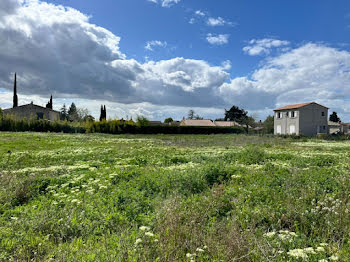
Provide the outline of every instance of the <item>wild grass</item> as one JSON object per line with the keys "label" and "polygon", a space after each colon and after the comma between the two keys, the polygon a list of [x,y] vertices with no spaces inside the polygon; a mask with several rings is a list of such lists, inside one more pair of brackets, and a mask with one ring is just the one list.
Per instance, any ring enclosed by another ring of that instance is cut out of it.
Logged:
{"label": "wild grass", "polygon": [[125,135],[78,134],[72,135],[46,133],[0,133],[0,261],[271,261],[350,261],[350,143],[346,141],[326,141],[311,139],[297,140],[290,138],[238,135]]}

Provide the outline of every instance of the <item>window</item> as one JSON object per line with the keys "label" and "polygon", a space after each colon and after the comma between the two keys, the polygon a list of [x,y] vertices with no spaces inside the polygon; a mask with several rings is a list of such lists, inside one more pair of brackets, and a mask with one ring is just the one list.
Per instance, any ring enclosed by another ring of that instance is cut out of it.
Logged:
{"label": "window", "polygon": [[283,118],[282,117],[282,113],[281,112],[277,112],[276,114],[276,118],[279,119]]}
{"label": "window", "polygon": [[37,119],[43,119],[44,117],[44,113],[40,112],[36,113],[37,115]]}
{"label": "window", "polygon": [[324,116],[325,116],[325,112],[322,112],[321,115]]}
{"label": "window", "polygon": [[291,111],[291,117],[294,118],[295,116],[295,111]]}
{"label": "window", "polygon": [[290,125],[289,129],[289,133],[291,134],[295,134],[296,133],[295,130],[295,125]]}
{"label": "window", "polygon": [[281,134],[281,125],[277,125],[277,129],[276,132],[277,134]]}
{"label": "window", "polygon": [[286,116],[288,119],[289,115],[289,112],[286,112]]}
{"label": "window", "polygon": [[326,130],[326,126],[323,126],[323,130]]}

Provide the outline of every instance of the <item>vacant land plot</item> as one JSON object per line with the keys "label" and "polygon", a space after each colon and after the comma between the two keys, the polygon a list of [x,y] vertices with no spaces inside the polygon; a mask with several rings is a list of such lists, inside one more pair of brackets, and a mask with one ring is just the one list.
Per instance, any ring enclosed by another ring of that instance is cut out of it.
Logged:
{"label": "vacant land plot", "polygon": [[350,142],[329,142],[317,140],[300,140],[238,135],[193,136],[135,136],[41,134],[35,133],[0,133],[0,261],[270,261],[350,261]]}

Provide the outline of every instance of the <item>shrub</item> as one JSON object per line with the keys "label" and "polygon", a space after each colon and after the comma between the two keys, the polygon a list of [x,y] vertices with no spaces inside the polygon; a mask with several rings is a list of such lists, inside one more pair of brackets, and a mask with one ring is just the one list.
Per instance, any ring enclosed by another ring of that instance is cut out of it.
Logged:
{"label": "shrub", "polygon": [[265,162],[268,158],[268,156],[265,152],[264,150],[254,147],[248,147],[248,148],[239,153],[239,159],[242,163],[250,165],[255,164],[261,164]]}

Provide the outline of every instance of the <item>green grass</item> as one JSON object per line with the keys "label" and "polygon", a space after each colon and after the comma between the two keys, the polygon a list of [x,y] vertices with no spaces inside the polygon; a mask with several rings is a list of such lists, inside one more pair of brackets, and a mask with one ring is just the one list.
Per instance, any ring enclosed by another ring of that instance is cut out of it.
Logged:
{"label": "green grass", "polygon": [[335,142],[309,139],[301,140],[259,136],[231,135],[72,135],[45,133],[0,133],[0,261],[315,261],[350,260],[350,141]]}

